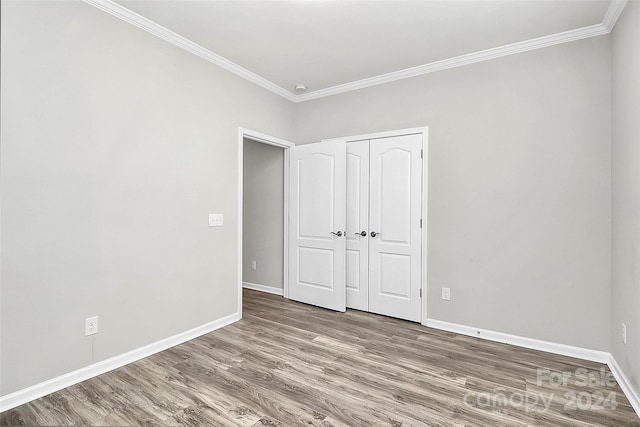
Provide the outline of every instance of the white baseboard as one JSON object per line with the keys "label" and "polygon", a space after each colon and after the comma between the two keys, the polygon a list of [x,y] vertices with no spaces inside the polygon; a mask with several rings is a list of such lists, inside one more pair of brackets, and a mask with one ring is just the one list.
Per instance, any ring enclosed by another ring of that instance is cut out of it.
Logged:
{"label": "white baseboard", "polygon": [[610,353],[603,351],[582,348],[519,336],[457,324],[447,322],[433,319],[427,319],[426,326],[455,333],[518,346],[567,356],[602,363],[608,363],[610,359]]}
{"label": "white baseboard", "polygon": [[[0,397],[0,413],[15,407],[70,386],[149,356],[233,323],[241,319],[239,312],[142,347],[79,369],[21,390]],[[431,319],[427,319],[426,326],[438,329],[497,342],[510,344],[532,349],[554,353],[607,364],[622,390],[636,412],[640,417],[640,398],[633,388],[614,358],[610,353],[528,338]],[[242,287],[280,295],[284,294],[281,289],[245,282]]]}
{"label": "white baseboard", "polygon": [[615,378],[621,389],[629,401],[636,413],[640,416],[640,397],[634,389],[613,356],[608,352],[601,351],[566,345],[519,336],[488,330],[432,319],[428,319],[425,326],[487,340],[519,346],[531,349],[538,350],[601,363],[607,364]]}
{"label": "white baseboard", "polygon": [[617,382],[621,388],[633,408],[640,418],[640,397],[632,387],[629,381],[613,356],[614,355],[610,355],[608,365]]}
{"label": "white baseboard", "polygon": [[278,295],[283,296],[283,289],[270,286],[263,285],[247,282],[242,282],[243,288],[274,294]]}
{"label": "white baseboard", "polygon": [[0,412],[2,412],[70,386],[128,364],[149,356],[238,321],[241,317],[239,313],[233,314],[150,344],[79,369],[12,393],[0,397]]}

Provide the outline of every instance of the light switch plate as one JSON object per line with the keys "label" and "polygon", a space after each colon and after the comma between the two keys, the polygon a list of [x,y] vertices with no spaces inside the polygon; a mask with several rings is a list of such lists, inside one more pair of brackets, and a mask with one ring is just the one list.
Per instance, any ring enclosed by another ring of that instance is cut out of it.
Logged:
{"label": "light switch plate", "polygon": [[210,227],[223,226],[223,214],[209,214],[209,225]]}

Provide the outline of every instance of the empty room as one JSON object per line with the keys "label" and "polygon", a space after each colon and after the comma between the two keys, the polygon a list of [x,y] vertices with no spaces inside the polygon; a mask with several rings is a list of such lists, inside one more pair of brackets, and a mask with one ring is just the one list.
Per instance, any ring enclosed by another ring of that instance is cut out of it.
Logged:
{"label": "empty room", "polygon": [[0,425],[201,426],[640,426],[640,0],[229,1],[199,0],[1,0],[0,120]]}

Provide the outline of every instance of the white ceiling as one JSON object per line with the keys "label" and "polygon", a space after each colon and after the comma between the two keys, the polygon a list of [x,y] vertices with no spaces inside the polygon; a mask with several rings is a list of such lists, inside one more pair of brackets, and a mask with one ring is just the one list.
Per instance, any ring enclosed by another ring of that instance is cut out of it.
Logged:
{"label": "white ceiling", "polygon": [[272,1],[115,0],[118,4],[168,29],[291,92],[296,84],[304,83],[311,92],[475,52],[603,23],[611,0],[584,0],[422,1]]}

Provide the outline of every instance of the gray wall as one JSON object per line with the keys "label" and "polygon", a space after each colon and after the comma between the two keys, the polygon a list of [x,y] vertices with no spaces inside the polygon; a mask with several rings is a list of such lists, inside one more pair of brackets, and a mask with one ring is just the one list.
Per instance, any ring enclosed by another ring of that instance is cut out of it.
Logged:
{"label": "gray wall", "polygon": [[[425,125],[430,126],[428,236],[428,314],[429,318],[599,350],[608,350],[610,326],[610,61],[609,37],[598,37],[494,60],[303,103],[297,108],[296,143],[312,142],[320,139]],[[440,288],[450,286],[452,301],[440,300]]]}
{"label": "gray wall", "polygon": [[[284,243],[283,236],[284,168],[284,149],[245,139],[244,146],[243,161],[244,176],[243,185],[244,189],[243,198],[243,281],[266,286],[282,289],[283,285]],[[256,270],[251,269],[251,260],[256,260],[257,266]]]}
{"label": "gray wall", "polygon": [[[237,306],[237,127],[242,126],[298,142],[423,125],[430,125],[429,220],[429,317],[441,320],[612,352],[638,392],[639,388],[640,299],[640,156],[638,121],[638,3],[630,2],[611,36],[589,39],[295,105],[81,2],[2,2],[1,45],[1,157],[2,207],[0,391],[3,395],[234,313]],[[84,338],[84,318],[100,315],[100,334]],[[225,213],[225,227],[208,228],[205,220],[210,212]],[[452,287],[452,301],[446,303],[439,298],[440,286]],[[623,321],[628,325],[628,345],[622,346],[618,332]],[[272,263],[258,260],[258,270]]]}
{"label": "gray wall", "polygon": [[[237,312],[237,257],[238,125],[291,140],[294,104],[82,2],[2,2],[1,91],[2,272],[0,393],[3,395]],[[84,337],[84,318],[99,315],[99,335]],[[218,228],[207,227],[207,213],[225,213],[225,226]]]}
{"label": "gray wall", "polygon": [[[613,172],[612,213],[613,224],[612,235],[612,295],[611,352],[625,373],[636,393],[640,395],[640,120],[640,3],[634,1],[628,3],[612,34],[612,168]],[[621,333],[621,321],[627,325],[627,345],[622,344]]]}

